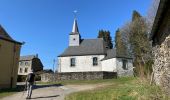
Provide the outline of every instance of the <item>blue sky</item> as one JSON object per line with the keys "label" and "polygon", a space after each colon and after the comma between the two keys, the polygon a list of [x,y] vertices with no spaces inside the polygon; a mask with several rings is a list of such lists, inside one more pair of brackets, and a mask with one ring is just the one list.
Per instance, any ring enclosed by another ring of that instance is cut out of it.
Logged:
{"label": "blue sky", "polygon": [[57,56],[63,52],[68,45],[68,36],[71,31],[74,17],[73,11],[77,9],[78,13],[77,16],[79,28],[82,38],[96,38],[99,30],[102,29],[109,30],[114,41],[114,36],[116,29],[120,27],[125,23],[131,19],[132,11],[135,10],[139,11],[142,15],[146,15],[152,0],[0,0],[0,23],[12,37],[16,40],[21,42],[25,40],[26,44],[22,46],[21,55],[25,55],[38,54],[43,63],[45,69],[52,68],[53,63],[53,59],[57,59]]}

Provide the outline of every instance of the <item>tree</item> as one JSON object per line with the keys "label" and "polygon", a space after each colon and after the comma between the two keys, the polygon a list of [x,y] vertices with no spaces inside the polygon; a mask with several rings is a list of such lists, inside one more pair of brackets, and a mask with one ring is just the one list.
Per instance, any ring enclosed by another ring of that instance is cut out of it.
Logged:
{"label": "tree", "polygon": [[132,52],[135,58],[134,62],[136,66],[139,66],[136,69],[138,75],[142,76],[142,78],[145,74],[149,73],[150,75],[149,69],[148,71],[146,70],[145,69],[146,66],[145,66],[147,62],[150,62],[152,56],[150,55],[151,53],[151,44],[148,37],[147,32],[148,34],[148,26],[146,20],[141,16],[137,16],[135,20],[132,20],[130,28],[130,38],[129,38],[132,49]]}
{"label": "tree", "polygon": [[121,33],[119,29],[116,31],[115,42],[116,54],[120,56],[127,56],[127,49],[124,42],[123,42]]}
{"label": "tree", "polygon": [[108,31],[103,30],[99,30],[98,37],[99,38],[104,38],[102,39],[106,42],[106,46],[110,49],[114,48],[113,47],[112,38],[110,35],[110,32]]}
{"label": "tree", "polygon": [[137,20],[142,17],[139,12],[138,13],[135,9],[133,12],[132,18],[132,22],[133,21]]}
{"label": "tree", "polygon": [[149,40],[148,33],[148,26],[146,18],[142,17],[139,12],[135,11],[133,11],[132,17],[132,21],[129,22],[124,25],[120,30],[124,43],[128,46],[127,48],[129,52],[127,53],[130,53],[134,59],[134,63],[135,71],[136,75],[144,77],[146,75],[151,74],[152,69],[149,63],[152,61],[151,48],[151,44]]}

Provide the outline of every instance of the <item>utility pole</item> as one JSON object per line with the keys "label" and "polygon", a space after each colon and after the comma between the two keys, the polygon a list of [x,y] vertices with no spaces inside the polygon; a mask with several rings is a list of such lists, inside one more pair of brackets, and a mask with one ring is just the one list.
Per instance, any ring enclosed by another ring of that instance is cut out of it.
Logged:
{"label": "utility pole", "polygon": [[54,66],[55,68],[55,63],[56,61],[57,60],[53,59],[53,83],[55,80],[55,69]]}

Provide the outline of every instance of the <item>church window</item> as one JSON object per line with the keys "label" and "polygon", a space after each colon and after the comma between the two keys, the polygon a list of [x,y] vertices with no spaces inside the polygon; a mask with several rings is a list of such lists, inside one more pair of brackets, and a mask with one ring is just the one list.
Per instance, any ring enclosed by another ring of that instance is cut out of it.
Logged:
{"label": "church window", "polygon": [[98,64],[98,58],[97,57],[93,57],[93,66],[97,66]]}
{"label": "church window", "polygon": [[75,58],[71,58],[70,61],[70,66],[72,67],[76,65],[75,62],[76,64],[75,60],[77,60]]}
{"label": "church window", "polygon": [[122,62],[122,67],[124,70],[128,70],[127,62],[128,61],[123,59]]}

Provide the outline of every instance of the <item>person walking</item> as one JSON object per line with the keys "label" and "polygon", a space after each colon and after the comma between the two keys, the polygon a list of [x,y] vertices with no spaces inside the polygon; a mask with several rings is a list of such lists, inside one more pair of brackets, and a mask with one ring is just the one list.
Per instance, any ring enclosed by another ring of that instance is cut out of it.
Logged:
{"label": "person walking", "polygon": [[35,83],[35,75],[32,69],[28,74],[26,80],[27,91],[27,95],[26,99],[31,99],[32,91],[33,86]]}

